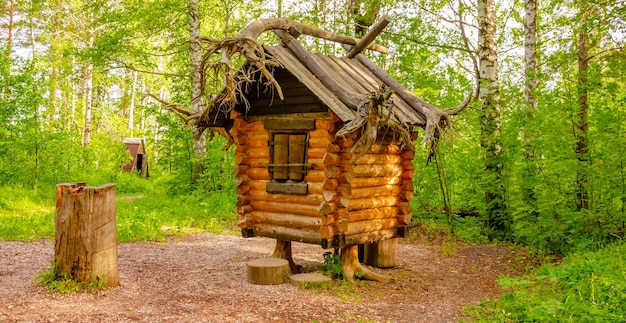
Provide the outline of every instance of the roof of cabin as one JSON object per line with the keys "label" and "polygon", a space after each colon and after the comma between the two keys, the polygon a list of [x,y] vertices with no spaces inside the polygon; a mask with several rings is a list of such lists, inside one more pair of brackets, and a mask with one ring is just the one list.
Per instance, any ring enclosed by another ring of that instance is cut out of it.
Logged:
{"label": "roof of cabin", "polygon": [[[282,44],[272,46],[266,45],[262,46],[267,54],[271,55],[281,66],[295,77],[316,96],[334,113],[343,121],[347,122],[354,119],[356,112],[343,103],[333,91],[327,87],[307,68],[289,48]],[[370,93],[376,91],[383,82],[382,80],[355,58],[340,57],[309,52],[319,64],[325,72],[338,82],[345,90],[364,97]],[[395,93],[391,97],[392,105],[395,116],[402,122],[411,125],[424,126],[426,121],[423,115],[419,113],[417,108],[412,106]],[[259,76],[258,72],[253,78],[246,77],[246,82],[255,82]],[[229,111],[229,109],[221,107],[218,99],[216,111]],[[436,109],[435,107],[419,99],[420,104]],[[228,89],[223,89],[217,98],[222,97]],[[245,73],[245,66],[240,69],[240,75]],[[248,86],[242,88],[251,91],[252,87]],[[213,117],[203,118],[210,122]]]}
{"label": "roof of cabin", "polygon": [[[331,110],[344,121],[351,121],[357,112],[352,110],[342,102],[335,93],[322,84],[314,74],[303,64],[299,60],[288,47],[280,45],[274,46],[264,46],[265,50],[277,59],[283,66],[287,70],[308,88]],[[370,93],[376,91],[383,82],[356,59],[311,53],[322,68],[348,91],[365,96]],[[403,121],[408,124],[419,125],[425,125],[425,120],[421,115],[398,95],[394,94],[391,97],[395,114]]]}

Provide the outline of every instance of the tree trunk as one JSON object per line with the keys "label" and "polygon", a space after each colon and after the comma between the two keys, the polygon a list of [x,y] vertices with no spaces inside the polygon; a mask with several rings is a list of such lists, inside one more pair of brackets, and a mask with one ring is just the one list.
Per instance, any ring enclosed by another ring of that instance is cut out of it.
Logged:
{"label": "tree trunk", "polygon": [[292,273],[296,274],[300,273],[298,266],[294,263],[292,255],[292,248],[291,241],[288,241],[277,239],[276,242],[275,250],[271,257],[275,258],[286,259],[289,263],[289,267]]}
{"label": "tree trunk", "polygon": [[523,152],[526,166],[526,179],[521,183],[525,201],[528,205],[532,212],[536,212],[536,197],[534,192],[535,180],[534,180],[537,175],[537,170],[535,156],[535,143],[538,137],[538,131],[536,123],[537,99],[536,94],[538,87],[538,68],[536,50],[536,42],[537,32],[536,28],[537,0],[526,0],[525,5],[525,37],[524,41],[525,57],[525,85],[524,94],[526,105]]}
{"label": "tree trunk", "polygon": [[132,82],[130,92],[129,112],[128,123],[128,129],[130,132],[130,136],[133,137],[134,135],[134,125],[135,103],[135,96],[137,81],[137,73],[136,71],[132,71]]}
{"label": "tree trunk", "polygon": [[[10,0],[9,4],[8,11],[9,20],[7,28],[8,28],[6,46],[5,52],[7,59],[7,67],[5,72],[6,80],[10,79],[11,71],[11,59],[13,39],[14,17],[14,0]],[[7,80],[7,83],[3,88],[3,99],[6,105],[8,102],[8,94],[9,84]]]}
{"label": "tree trunk", "polygon": [[371,266],[382,268],[390,268],[396,266],[396,256],[397,252],[398,238],[383,240],[375,242],[365,244],[364,253],[364,263]]}
{"label": "tree trunk", "polygon": [[84,128],[83,147],[89,147],[91,138],[91,133],[92,107],[93,77],[93,65],[90,61],[86,67],[85,78],[84,93],[85,107],[84,105],[85,112]]}
{"label": "tree trunk", "polygon": [[587,141],[588,131],[588,79],[589,59],[588,55],[587,24],[586,0],[580,0],[581,16],[579,24],[578,45],[578,82],[577,86],[578,98],[578,119],[574,125],[574,129],[577,140],[575,150],[578,162],[577,175],[576,181],[578,190],[576,194],[577,204],[577,208],[580,210],[589,208],[589,202],[587,182],[588,182],[588,169],[590,161],[588,154],[589,149]]}
{"label": "tree trunk", "polygon": [[[191,112],[201,114],[202,112],[202,49],[199,42],[200,34],[199,0],[190,0],[187,13],[189,21],[190,44],[191,88]],[[203,160],[206,154],[206,136],[204,132],[199,136],[194,136],[193,151],[196,159],[193,165],[193,180],[196,181],[204,171],[204,165]]]}
{"label": "tree trunk", "polygon": [[375,272],[364,266],[359,262],[358,255],[358,245],[355,245],[347,247],[341,249],[341,257],[344,279],[350,283],[355,283],[355,277],[361,277],[364,279],[377,281],[387,283],[393,281],[392,278]]}
{"label": "tree trunk", "polygon": [[56,275],[65,274],[71,278],[84,283],[96,280],[100,278],[104,280],[105,286],[111,287],[119,285],[119,278],[117,258],[116,224],[115,189],[114,183],[97,187],[86,187],[84,183],[57,184],[57,200],[55,222],[56,226],[55,243],[55,249]]}
{"label": "tree trunk", "polygon": [[478,36],[479,78],[479,97],[482,107],[480,144],[484,151],[483,157],[485,176],[482,181],[485,192],[486,214],[485,225],[490,239],[504,239],[509,230],[510,221],[506,210],[505,199],[505,188],[503,176],[503,169],[502,150],[500,134],[501,122],[501,112],[498,73],[498,63],[496,39],[495,0],[478,0],[478,12],[479,32]]}

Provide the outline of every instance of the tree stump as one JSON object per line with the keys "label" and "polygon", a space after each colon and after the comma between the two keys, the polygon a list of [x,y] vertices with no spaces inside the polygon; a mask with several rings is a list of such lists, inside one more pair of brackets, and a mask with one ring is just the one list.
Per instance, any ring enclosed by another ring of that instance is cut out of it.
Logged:
{"label": "tree stump", "polygon": [[330,277],[324,275],[319,273],[303,273],[299,274],[291,275],[290,279],[292,284],[298,287],[303,287],[322,286],[327,284],[332,281]]}
{"label": "tree stump", "polygon": [[390,277],[377,273],[364,266],[359,262],[358,255],[358,245],[346,247],[341,249],[341,257],[343,273],[345,279],[350,283],[354,283],[357,272],[364,279],[382,282],[387,283],[394,280]]}
{"label": "tree stump", "polygon": [[289,276],[289,263],[286,259],[272,258],[259,258],[247,262],[247,279],[249,283],[260,285],[276,285],[285,283]]}
{"label": "tree stump", "polygon": [[366,243],[364,249],[364,263],[370,266],[382,268],[391,268],[396,266],[396,254],[398,242],[398,238],[393,238],[395,239],[382,240],[375,242],[370,243]]}
{"label": "tree stump", "polygon": [[85,283],[99,279],[104,279],[104,286],[111,287],[119,285],[119,278],[117,258],[116,224],[115,185],[109,184],[98,187],[86,187],[84,183],[57,184],[57,199],[55,221],[55,258],[56,266],[55,275],[65,274],[72,279]]}

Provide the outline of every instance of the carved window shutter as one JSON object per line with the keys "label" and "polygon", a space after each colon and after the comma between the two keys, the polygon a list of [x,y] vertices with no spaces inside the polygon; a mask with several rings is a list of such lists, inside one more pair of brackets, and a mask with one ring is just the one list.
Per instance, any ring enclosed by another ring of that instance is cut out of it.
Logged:
{"label": "carved window shutter", "polygon": [[300,181],[304,179],[305,171],[304,164],[305,160],[306,134],[293,134],[289,136],[289,164],[303,164],[299,166],[289,166],[289,179],[296,181]]}
{"label": "carved window shutter", "polygon": [[290,135],[288,134],[276,134],[272,137],[274,139],[272,143],[273,147],[273,164],[276,166],[273,166],[273,179],[280,180],[285,180],[289,179],[289,168],[285,166],[278,166],[280,165],[284,165],[289,163]]}

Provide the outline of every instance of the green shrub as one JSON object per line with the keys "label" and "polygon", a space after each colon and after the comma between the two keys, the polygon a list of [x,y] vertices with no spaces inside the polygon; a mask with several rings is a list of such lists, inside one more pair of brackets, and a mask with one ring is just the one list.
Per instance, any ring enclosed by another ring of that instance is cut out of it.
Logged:
{"label": "green shrub", "polygon": [[502,287],[509,290],[496,301],[490,301],[468,309],[473,318],[486,322],[626,322],[626,268],[624,260],[626,249],[624,242],[619,242],[599,250],[570,254],[561,266],[543,266],[532,276],[525,278],[500,277],[499,282]]}

